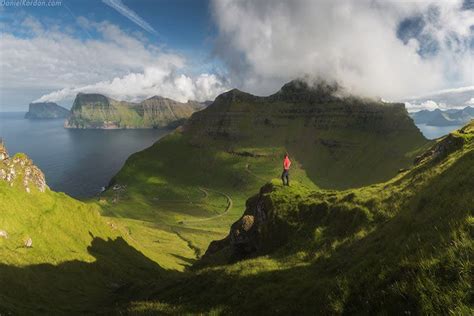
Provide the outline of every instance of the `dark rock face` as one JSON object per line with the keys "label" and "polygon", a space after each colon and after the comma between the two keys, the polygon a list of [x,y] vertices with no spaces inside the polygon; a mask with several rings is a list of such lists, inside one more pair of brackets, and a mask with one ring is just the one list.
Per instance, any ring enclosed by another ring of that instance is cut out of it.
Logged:
{"label": "dark rock face", "polygon": [[49,102],[45,102],[43,103],[30,103],[29,107],[29,111],[25,115],[25,119],[47,119],[64,118],[69,117],[70,111],[60,106],[55,103]]}
{"label": "dark rock face", "polygon": [[328,83],[324,81],[321,81],[311,86],[307,81],[301,80],[293,80],[282,87],[280,91],[269,97],[274,100],[279,100],[289,102],[310,102],[317,103],[328,102],[337,98],[336,96],[337,92],[341,92],[341,87],[336,83]]}
{"label": "dark rock face", "polygon": [[91,94],[82,93],[78,93],[75,99],[73,104],[72,111],[76,111],[80,110],[83,105],[93,104],[95,105],[99,105],[103,107],[107,107],[111,105],[110,104],[109,100],[106,96],[99,94],[89,93]]}
{"label": "dark rock face", "polygon": [[417,165],[427,161],[431,161],[436,162],[441,160],[448,156],[449,154],[454,152],[460,149],[464,146],[465,140],[461,137],[455,136],[452,134],[450,134],[437,143],[431,148],[427,151],[421,155],[417,156],[414,161],[414,164]]}
{"label": "dark rock face", "polygon": [[285,235],[274,215],[271,200],[265,195],[272,190],[272,185],[268,184],[261,189],[259,194],[249,199],[246,204],[246,209],[242,217],[233,224],[227,237],[221,240],[211,242],[203,258],[204,262],[217,253],[226,249],[230,250],[230,261],[240,260],[244,258],[258,254],[264,253],[285,242]]}

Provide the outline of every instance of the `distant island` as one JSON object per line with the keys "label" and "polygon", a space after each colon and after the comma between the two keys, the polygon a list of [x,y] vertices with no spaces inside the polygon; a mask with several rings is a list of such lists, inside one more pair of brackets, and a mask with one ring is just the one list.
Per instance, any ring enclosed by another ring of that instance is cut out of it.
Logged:
{"label": "distant island", "polygon": [[173,127],[178,126],[193,113],[206,107],[208,103],[204,102],[190,101],[183,103],[167,98],[155,96],[138,103],[115,100],[104,95],[92,93],[94,94],[79,93],[75,99],[71,110],[71,114],[64,124],[65,128],[93,129],[124,129]]}
{"label": "distant island", "polygon": [[458,109],[442,110],[438,109],[432,110],[423,110],[416,112],[411,113],[410,116],[412,117],[416,124],[424,124],[430,126],[459,126],[467,124],[470,120],[474,119],[474,107],[469,106],[462,109]]}
{"label": "distant island", "polygon": [[55,103],[51,102],[34,102],[29,104],[29,111],[25,115],[25,119],[48,119],[67,118],[71,112],[67,109],[62,107]]}

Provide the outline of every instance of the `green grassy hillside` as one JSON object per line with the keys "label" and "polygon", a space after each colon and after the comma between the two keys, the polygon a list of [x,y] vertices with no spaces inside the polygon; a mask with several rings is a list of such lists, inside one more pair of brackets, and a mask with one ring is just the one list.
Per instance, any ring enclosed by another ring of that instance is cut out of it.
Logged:
{"label": "green grassy hillside", "polygon": [[[271,169],[273,153],[280,152],[282,148],[245,149],[225,153],[209,150],[202,156],[203,148],[195,147],[196,152],[189,152],[182,133],[176,133],[158,144],[174,149],[179,160],[190,155],[200,164],[223,167],[194,178],[197,171],[172,159],[143,159],[143,155],[156,158],[154,147],[130,158],[125,169],[117,176],[109,190],[99,201],[81,202],[47,188],[41,171],[22,153],[8,159],[2,151],[0,169],[0,314],[88,314],[92,313],[143,314],[227,314],[231,313],[276,314],[471,314],[473,310],[472,272],[473,232],[474,122],[461,130],[439,140],[416,158],[416,164],[387,182],[341,191],[318,189],[295,160],[294,176],[299,179],[289,187],[281,187],[279,180],[264,184],[280,168]],[[154,173],[154,177],[139,177],[135,171],[146,167]],[[259,193],[246,200],[244,196],[252,191]],[[209,240],[219,240],[209,245]]]}
{"label": "green grassy hillside", "polygon": [[311,87],[306,82],[295,80],[283,86],[281,90],[269,97],[258,97],[236,90],[230,91],[219,96],[214,103],[204,110],[194,114],[185,126],[185,133],[191,137],[190,144],[196,146],[217,148],[224,151],[233,150],[237,151],[243,148],[279,147],[288,151],[299,162],[310,180],[321,187],[341,189],[366,185],[387,180],[395,175],[399,169],[405,167],[411,163],[415,150],[428,143],[409,116],[403,104],[382,102],[348,95],[336,85],[330,85],[323,82]]}
{"label": "green grassy hillside", "polygon": [[[331,86],[323,85],[314,90],[294,81],[273,96],[262,98],[232,91],[221,96],[206,110],[194,114],[187,124],[144,151],[132,155],[98,200],[81,202],[47,188],[43,175],[23,153],[10,158],[0,149],[0,314],[87,314],[92,313],[143,314],[406,314],[472,314],[474,304],[472,286],[474,154],[474,123],[433,143],[424,139],[401,106],[343,96]],[[289,151],[293,161],[290,187],[280,186],[281,161],[284,151]]]}
{"label": "green grassy hillside", "polygon": [[[474,232],[474,121],[469,126],[442,139],[417,158],[417,164],[387,182],[347,191],[314,190],[299,184],[284,188],[276,180],[262,187],[259,193],[248,200],[244,214],[232,227],[228,237],[211,245],[206,255],[193,270],[173,285],[164,287],[151,283],[146,290],[146,300],[138,300],[128,306],[129,312],[139,314],[160,312],[178,314],[188,313],[313,314],[393,314],[466,315],[474,313],[473,270]],[[155,295],[150,298],[150,288]]]}
{"label": "green grassy hillside", "polygon": [[45,184],[43,175],[24,154],[17,154],[10,158],[0,159],[0,314],[7,315],[11,313],[24,315],[86,313],[96,313],[107,310],[133,293],[130,289],[149,278],[161,279],[164,270],[156,263],[131,246],[134,242],[120,232],[121,227],[112,221],[106,220],[100,216],[100,210],[96,205],[80,202],[62,193],[50,191]]}
{"label": "green grassy hillside", "polygon": [[[112,181],[110,187],[102,197],[101,205],[105,215],[123,222],[136,235],[147,235],[142,232],[140,223],[145,223],[148,232],[172,234],[177,242],[186,241],[190,247],[182,259],[175,260],[175,268],[183,268],[202,256],[211,240],[225,237],[229,226],[240,216],[246,200],[250,196],[269,180],[281,174],[282,154],[289,150],[293,163],[291,173],[291,179],[309,188],[343,188],[386,180],[397,174],[398,170],[408,166],[422,147],[430,145],[417,129],[401,104],[390,104],[341,95],[335,86],[321,84],[316,87],[310,87],[298,80],[284,86],[281,91],[269,97],[257,97],[235,90],[223,94],[211,105],[204,110],[194,113],[185,126],[162,139],[151,147],[130,157],[123,168]],[[157,252],[172,259],[173,252],[143,240],[152,254]],[[127,220],[133,220],[134,226],[129,226]]]}

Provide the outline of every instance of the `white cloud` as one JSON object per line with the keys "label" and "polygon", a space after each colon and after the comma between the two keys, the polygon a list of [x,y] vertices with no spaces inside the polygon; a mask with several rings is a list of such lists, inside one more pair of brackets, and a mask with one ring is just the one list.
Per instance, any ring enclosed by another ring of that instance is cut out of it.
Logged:
{"label": "white cloud", "polygon": [[472,98],[465,103],[468,105],[474,105],[474,97]]}
{"label": "white cloud", "polygon": [[146,68],[143,73],[132,73],[122,77],[117,77],[111,80],[99,82],[94,84],[71,88],[65,88],[45,95],[34,101],[37,102],[55,102],[67,99],[73,99],[78,92],[89,93],[101,93],[113,98],[120,100],[125,100],[138,102],[151,96],[158,95],[168,97],[181,102],[185,102],[189,100],[200,100],[198,101],[213,100],[220,93],[227,89],[221,81],[213,74],[202,74],[194,79],[183,74],[179,75],[159,68]]}
{"label": "white cloud", "polygon": [[[78,23],[89,32],[99,33],[99,38],[79,39],[69,32],[65,33],[51,27],[47,28],[38,20],[28,17],[21,26],[31,35],[23,37],[4,32],[0,33],[0,49],[1,53],[0,64],[0,85],[4,104],[10,95],[14,96],[32,91],[51,91],[38,99],[43,100],[58,101],[72,99],[77,92],[100,92],[119,99],[136,100],[156,95],[173,98],[182,101],[189,99],[207,100],[212,99],[226,88],[222,80],[214,74],[204,74],[192,76],[182,74],[187,70],[186,58],[176,53],[165,52],[162,48],[148,43],[145,39],[136,37],[126,33],[117,26],[106,22],[97,23],[83,18],[78,18]],[[37,95],[26,102],[37,98],[42,95]]]}
{"label": "white cloud", "polygon": [[[217,54],[229,65],[232,81],[241,85],[243,89],[259,94],[273,93],[286,81],[306,75],[339,81],[351,91],[393,99],[398,99],[411,95],[418,95],[450,86],[454,83],[458,85],[472,85],[473,71],[473,52],[469,49],[470,28],[474,23],[474,11],[461,11],[462,0],[439,1],[435,0],[430,1],[332,0],[313,1],[267,0],[254,1],[214,0],[213,11],[219,33],[217,41]],[[439,50],[435,55],[422,58],[419,53],[420,44],[415,38],[404,44],[397,36],[397,28],[402,19],[420,14],[425,17],[426,25],[423,32],[439,41]],[[429,17],[435,7],[437,18]]]}
{"label": "white cloud", "polygon": [[406,99],[408,105],[410,103],[411,108],[422,109],[425,104],[427,109],[430,109],[431,102],[441,105],[440,108],[444,109],[448,109],[450,108],[455,109],[464,108],[468,104],[474,100],[474,86],[466,86],[468,87],[463,87],[451,89],[446,89],[438,91],[422,96],[414,97]]}
{"label": "white cloud", "polygon": [[423,102],[417,103],[405,102],[406,107],[409,112],[412,112],[422,110],[428,110],[443,109],[445,108],[444,104],[439,104],[436,102],[432,100],[428,100]]}
{"label": "white cloud", "polygon": [[452,105],[441,102],[437,102],[432,100],[424,100],[422,101],[413,101],[405,102],[405,105],[409,113],[410,112],[414,112],[422,110],[434,110],[438,109],[442,110],[455,109],[462,109],[466,107],[466,105],[464,104],[456,105]]}

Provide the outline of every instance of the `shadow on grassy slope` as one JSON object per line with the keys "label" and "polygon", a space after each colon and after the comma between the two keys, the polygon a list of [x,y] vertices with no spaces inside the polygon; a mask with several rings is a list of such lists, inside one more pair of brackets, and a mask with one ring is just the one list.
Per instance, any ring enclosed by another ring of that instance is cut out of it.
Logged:
{"label": "shadow on grassy slope", "polygon": [[[278,253],[225,266],[203,269],[185,280],[165,288],[158,286],[154,288],[154,300],[135,303],[129,308],[132,313],[144,314],[156,311],[175,313],[203,313],[210,312],[268,314],[386,314],[468,314],[472,310],[474,294],[471,285],[473,265],[470,257],[474,250],[472,230],[473,220],[474,152],[470,151],[442,171],[413,194],[408,194],[400,205],[392,204],[390,198],[375,208],[384,207],[393,215],[392,207],[398,208],[395,215],[387,220],[379,223],[371,231],[361,238],[350,236],[327,236],[327,238],[352,238],[348,242],[313,259],[302,259],[298,264],[286,265],[284,260],[293,260],[304,248],[300,242],[306,242],[310,249],[313,236],[309,235],[300,236],[298,244],[286,246]],[[315,230],[320,223],[307,221],[299,232],[307,235],[311,227]]]}
{"label": "shadow on grassy slope", "polygon": [[160,266],[126,243],[122,238],[110,239],[106,240],[95,237],[87,250],[96,260],[92,262],[68,261],[57,265],[47,264],[42,264],[19,267],[0,264],[0,311],[8,315],[8,311],[20,314],[70,314],[103,313],[109,310],[118,303],[128,299],[133,296],[133,288],[140,287],[150,280],[163,280],[165,276],[172,276],[174,272],[163,270]]}

